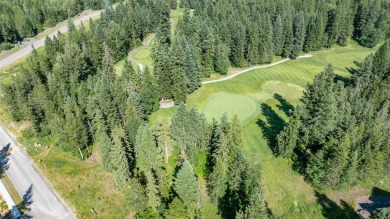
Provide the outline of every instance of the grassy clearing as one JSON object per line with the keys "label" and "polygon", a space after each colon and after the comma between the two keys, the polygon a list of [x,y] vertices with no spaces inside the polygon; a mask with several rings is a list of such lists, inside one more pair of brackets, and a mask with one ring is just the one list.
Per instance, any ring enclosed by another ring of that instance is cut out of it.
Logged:
{"label": "grassy clearing", "polygon": [[15,204],[17,204],[22,203],[22,199],[19,195],[11,182],[9,178],[6,174],[3,174],[1,178],[1,179],[3,183],[10,195]]}
{"label": "grassy clearing", "polygon": [[182,17],[183,13],[184,13],[184,9],[180,8],[179,8],[175,10],[171,10],[170,15],[170,17],[173,22],[173,27],[171,28],[172,34],[175,29],[177,24],[180,17]]}
{"label": "grassy clearing", "polygon": [[245,124],[251,120],[255,116],[259,113],[259,108],[256,102],[249,97],[244,95],[241,95],[230,93],[221,92],[214,95],[208,99],[206,104],[203,110],[203,112],[208,120],[209,122],[214,118],[220,117],[220,114],[226,112],[230,118],[234,115],[237,115],[241,122]]}
{"label": "grassy clearing", "polygon": [[145,69],[145,66],[148,66],[149,70],[151,70],[152,73],[154,69],[152,57],[152,45],[148,45],[150,46],[144,47],[142,48],[137,51],[133,56],[134,59],[141,63],[144,67]]}
{"label": "grassy clearing", "polygon": [[[226,92],[246,96],[254,101],[261,110],[250,120],[243,128],[245,151],[248,157],[261,162],[263,167],[263,176],[266,200],[273,214],[278,217],[295,218],[325,218],[330,217],[341,218],[345,217],[343,211],[350,208],[355,198],[362,195],[370,195],[373,185],[361,186],[364,188],[356,188],[346,192],[324,191],[316,191],[311,185],[307,183],[301,175],[292,170],[292,166],[288,159],[277,158],[273,155],[272,150],[268,145],[268,140],[272,140],[281,129],[287,118],[286,112],[286,105],[296,105],[303,93],[304,88],[308,82],[312,81],[315,75],[321,71],[330,63],[334,65],[340,80],[346,80],[350,75],[348,69],[356,67],[352,61],[361,61],[375,50],[358,46],[355,42],[345,47],[335,47],[329,50],[324,50],[310,53],[315,55],[311,58],[294,60],[272,67],[264,69],[259,69],[246,73],[227,81],[205,85],[189,96],[187,103],[188,107],[195,107],[202,111],[207,112],[218,108],[220,103],[227,100],[212,97],[222,92]],[[237,110],[229,105],[238,105],[242,102],[242,98],[228,99],[225,109],[232,114]],[[150,116],[152,124],[160,118],[167,118],[170,114],[160,110]],[[376,183],[378,188],[389,189],[388,179],[384,184]],[[223,114],[223,110],[214,110],[213,115],[218,118]],[[275,94],[279,94],[282,98],[275,98]]]}
{"label": "grassy clearing", "polygon": [[125,218],[131,210],[126,204],[125,197],[115,189],[115,183],[111,174],[103,171],[100,165],[96,150],[88,160],[82,161],[75,157],[63,151],[49,142],[43,145],[53,145],[47,148],[43,147],[37,150],[32,146],[32,142],[38,141],[26,133],[19,141],[26,147],[27,152],[33,161],[42,160],[36,165],[46,178],[48,178],[51,184],[64,200],[65,200],[73,207],[78,218],[91,218],[95,217],[91,210],[92,207],[96,212],[99,218]]}

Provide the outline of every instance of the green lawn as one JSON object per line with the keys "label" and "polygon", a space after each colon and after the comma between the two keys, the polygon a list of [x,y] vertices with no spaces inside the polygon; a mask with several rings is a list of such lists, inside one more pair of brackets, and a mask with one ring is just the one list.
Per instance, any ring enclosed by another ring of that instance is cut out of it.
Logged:
{"label": "green lawn", "polygon": [[[311,53],[314,57],[303,59],[293,60],[270,68],[253,70],[227,81],[206,85],[189,95],[187,105],[189,107],[195,107],[206,114],[207,119],[212,116],[218,118],[226,111],[229,115],[236,114],[244,121],[243,133],[246,153],[251,159],[261,161],[263,168],[263,178],[266,200],[273,214],[278,217],[293,218],[321,218],[332,217],[341,218],[345,217],[342,212],[351,208],[355,197],[370,194],[372,187],[358,188],[343,192],[317,191],[304,180],[303,176],[292,170],[292,166],[288,159],[276,158],[273,154],[268,142],[273,142],[277,133],[282,129],[287,117],[288,109],[297,104],[304,91],[305,86],[309,82],[330,63],[334,65],[340,80],[346,80],[350,75],[348,68],[356,68],[353,61],[361,61],[374,50],[358,46],[355,42],[345,47],[335,47],[331,49]],[[162,118],[166,119],[173,114],[160,109],[150,117],[152,124]],[[389,183],[385,181],[385,185],[375,185],[379,187],[388,187]],[[257,106],[252,106],[253,102]]]}
{"label": "green lawn", "polygon": [[208,120],[210,121],[214,118],[219,118],[222,113],[226,112],[230,116],[237,115],[241,122],[244,124],[250,121],[255,116],[259,113],[259,108],[256,102],[251,98],[245,95],[241,95],[232,93],[220,92],[222,93],[217,93],[209,98],[208,99],[206,104],[204,108],[203,107],[203,112]]}
{"label": "green lawn", "polygon": [[149,70],[151,70],[152,73],[154,68],[153,66],[152,53],[152,45],[151,45],[147,47],[144,47],[138,50],[133,56],[133,58],[142,64],[144,68],[147,66],[148,66]]}

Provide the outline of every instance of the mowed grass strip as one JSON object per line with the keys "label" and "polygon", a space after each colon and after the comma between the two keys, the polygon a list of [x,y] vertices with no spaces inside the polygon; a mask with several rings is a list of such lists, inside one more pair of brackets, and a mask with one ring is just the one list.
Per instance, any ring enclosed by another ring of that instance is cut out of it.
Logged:
{"label": "mowed grass strip", "polygon": [[[263,181],[265,189],[265,197],[271,211],[276,217],[289,218],[325,218],[331,215],[335,218],[345,218],[342,207],[337,205],[341,199],[326,200],[326,203],[331,203],[334,209],[324,205],[324,199],[310,184],[305,181],[303,176],[293,170],[292,164],[288,159],[278,158],[273,155],[274,139],[277,134],[283,127],[288,118],[280,100],[275,98],[275,94],[279,94],[285,104],[295,105],[299,103],[299,98],[303,95],[304,89],[309,82],[329,64],[334,65],[337,74],[346,79],[352,76],[348,69],[357,68],[353,61],[363,61],[366,56],[375,51],[376,48],[370,49],[359,46],[353,42],[346,47],[335,47],[331,49],[312,52],[313,57],[304,59],[292,60],[270,68],[253,70],[227,81],[204,85],[188,97],[187,106],[197,108],[201,111],[205,112],[207,117],[214,116],[218,119],[226,110],[231,115],[237,110],[229,106],[242,103],[242,98],[226,98],[219,93],[237,94],[239,96],[247,96],[254,100],[261,112],[247,123],[243,123],[244,150],[247,156],[252,160],[261,162],[263,169]],[[337,191],[325,191],[327,197],[344,197],[344,201],[351,205],[355,197],[364,194],[368,195],[372,187],[371,188],[361,189],[361,193],[355,193],[347,198],[343,196],[337,196]],[[160,110],[150,116],[152,124],[161,119],[169,119],[174,113]],[[228,105],[227,107],[219,106],[224,104]],[[217,108],[224,108],[224,111]]]}

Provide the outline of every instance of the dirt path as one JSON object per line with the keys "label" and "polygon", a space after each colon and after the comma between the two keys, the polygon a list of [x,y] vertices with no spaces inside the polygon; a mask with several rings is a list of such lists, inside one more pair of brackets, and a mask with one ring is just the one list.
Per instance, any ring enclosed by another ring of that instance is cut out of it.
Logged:
{"label": "dirt path", "polygon": [[[249,67],[249,68],[239,71],[229,76],[219,79],[208,81],[202,82],[202,85],[214,83],[225,81],[233,78],[237,76],[256,69],[261,69],[270,67],[278,65],[288,61],[292,59],[289,58],[286,58],[282,60],[277,62],[265,65]],[[304,54],[306,55],[299,56],[298,59],[307,58],[309,58],[313,56],[310,54]]]}

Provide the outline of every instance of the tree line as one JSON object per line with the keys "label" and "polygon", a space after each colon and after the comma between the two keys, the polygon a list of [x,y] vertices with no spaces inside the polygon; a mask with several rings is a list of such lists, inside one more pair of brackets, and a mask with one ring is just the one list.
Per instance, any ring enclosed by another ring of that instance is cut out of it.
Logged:
{"label": "tree line", "polygon": [[[26,132],[31,133],[37,138],[74,155],[75,159],[89,156],[93,147],[97,147],[102,168],[113,174],[117,188],[125,195],[127,203],[132,206],[137,218],[267,218],[269,214],[263,196],[260,166],[249,162],[241,151],[243,146],[240,123],[236,117],[229,119],[226,115],[218,122],[207,123],[204,115],[193,108],[188,110],[184,104],[180,104],[170,123],[162,121],[155,127],[150,127],[147,122],[147,115],[159,108],[160,89],[155,77],[147,67],[142,71],[133,68],[132,64],[126,61],[122,72],[115,72],[113,63],[125,57],[130,49],[138,45],[145,36],[156,30],[163,29],[172,4],[162,7],[159,1],[138,1],[134,0],[105,10],[98,21],[90,21],[89,26],[76,29],[72,22],[68,23],[69,31],[52,39],[46,38],[44,51],[40,52],[34,50],[19,74],[12,79],[12,83],[1,86],[2,96],[1,100],[16,121],[30,120],[33,126]],[[173,65],[182,67],[180,62],[191,63],[191,57],[185,55],[177,60]],[[173,47],[169,49],[175,52],[183,49]],[[165,30],[170,31],[169,22]],[[185,51],[192,50],[187,45]]]}
{"label": "tree line", "polygon": [[21,41],[25,38],[32,37],[41,32],[46,28],[54,25],[78,14],[84,10],[89,9],[99,9],[104,8],[105,4],[103,0],[89,0],[73,1],[69,0],[61,1],[40,1],[34,0],[16,1],[13,0],[9,1],[0,1],[0,51],[4,49],[10,49],[16,41]]}
{"label": "tree line", "polygon": [[[94,143],[96,137],[97,121],[101,120],[109,127],[115,127],[119,123],[129,132],[135,132],[137,124],[144,120],[146,115],[158,108],[158,98],[155,94],[156,89],[152,89],[153,79],[146,68],[144,72],[135,71],[130,63],[125,64],[122,74],[118,75],[113,67],[113,63],[127,56],[127,52],[138,44],[149,33],[153,31],[158,19],[159,10],[158,1],[150,1],[146,4],[135,1],[118,5],[115,10],[108,8],[103,12],[100,20],[96,21],[90,20],[89,26],[76,29],[72,22],[68,23],[69,30],[66,35],[60,34],[52,39],[46,38],[44,52],[40,53],[34,50],[17,76],[13,78],[12,83],[2,87],[3,96],[2,100],[16,121],[25,120],[31,121],[34,135],[38,137],[50,136],[64,149],[76,155],[81,154],[86,155],[86,149]],[[151,19],[143,19],[147,16]],[[141,26],[138,21],[143,22]]]}
{"label": "tree line", "polygon": [[240,67],[271,62],[274,56],[297,58],[301,52],[315,51],[324,48],[329,48],[334,45],[346,46],[351,38],[366,47],[373,47],[383,40],[385,36],[389,35],[390,3],[385,0],[319,0],[315,1],[309,0],[268,0],[264,1],[224,0],[219,1],[207,0],[183,0],[178,7],[185,8],[183,17],[178,22],[173,39],[169,38],[169,32],[158,32],[162,39],[157,46],[160,53],[154,61],[156,66],[166,66],[163,57],[169,55],[171,51],[160,47],[174,47],[177,43],[181,49],[188,47],[195,53],[197,68],[201,77],[209,77],[211,73],[226,74],[229,66]]}
{"label": "tree line", "polygon": [[[218,123],[215,119],[208,125],[203,114],[194,108],[188,110],[184,104],[180,104],[169,125],[167,121],[160,121],[156,127],[152,128],[146,123],[141,124],[138,128],[134,144],[128,144],[125,136],[121,141],[114,136],[111,137],[113,147],[105,151],[107,160],[102,160],[109,165],[105,167],[115,175],[120,188],[128,197],[128,201],[137,213],[135,218],[167,218],[171,219],[182,218],[266,218],[270,216],[265,202],[261,182],[261,173],[259,164],[249,162],[245,157],[242,151],[243,146],[240,123],[236,116],[230,120],[225,114]],[[99,145],[108,145],[109,137]],[[128,155],[118,160],[118,154]],[[116,147],[116,141],[121,147]],[[122,152],[116,151],[122,148]]]}
{"label": "tree line", "polygon": [[312,83],[308,84],[300,103],[293,112],[286,127],[278,136],[277,141],[276,154],[293,160],[298,171],[302,172],[315,186],[331,188],[348,188],[360,182],[373,182],[381,179],[389,172],[390,148],[390,117],[389,111],[390,97],[390,43],[388,39],[376,53],[368,56],[362,63],[358,63],[358,69],[353,71],[353,75],[350,84],[345,84],[338,80],[334,72],[334,68],[330,65],[314,79]]}

